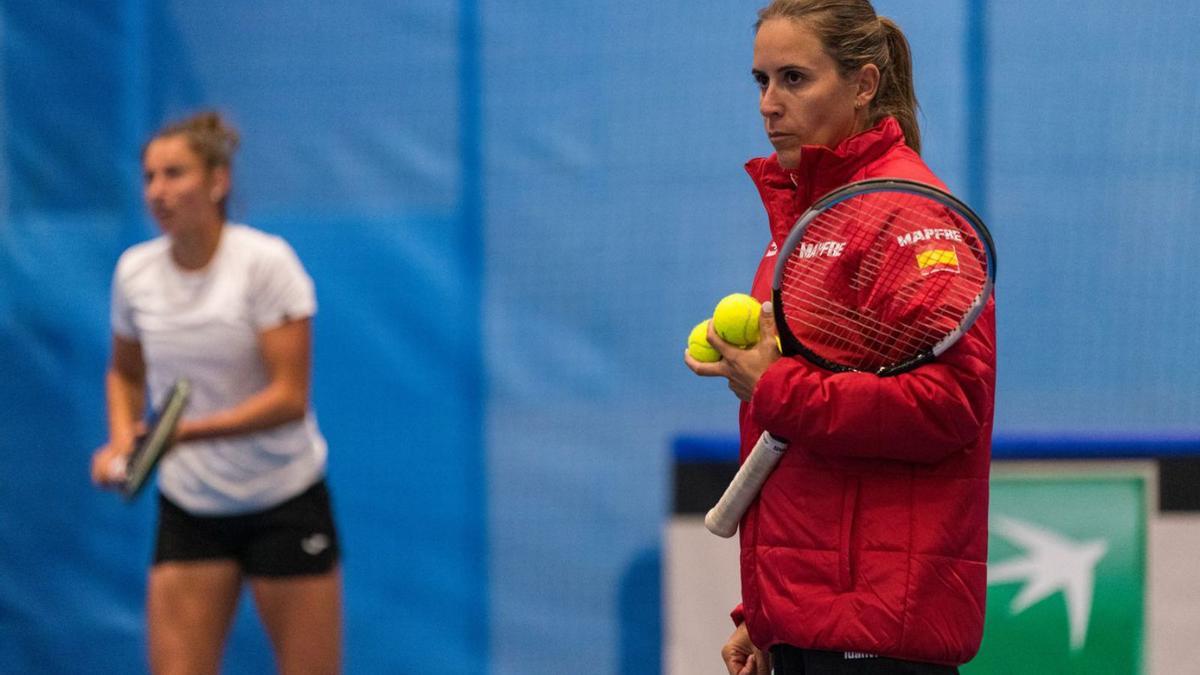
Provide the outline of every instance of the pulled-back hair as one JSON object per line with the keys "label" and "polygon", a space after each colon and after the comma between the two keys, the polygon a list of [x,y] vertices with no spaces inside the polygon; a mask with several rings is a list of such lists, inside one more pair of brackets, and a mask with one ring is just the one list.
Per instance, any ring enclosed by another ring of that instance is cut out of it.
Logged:
{"label": "pulled-back hair", "polygon": [[[150,143],[159,139],[178,136],[183,137],[192,151],[201,159],[208,170],[220,167],[232,169],[232,161],[240,142],[239,135],[235,128],[225,122],[218,112],[209,110],[200,112],[188,118],[168,123],[157,131],[141,150],[143,158]],[[223,218],[226,214],[228,195],[218,205]]]}
{"label": "pulled-back hair", "polygon": [[911,51],[907,40],[898,25],[890,19],[878,16],[869,0],[774,0],[759,11],[755,31],[769,19],[786,18],[801,21],[821,39],[825,50],[838,65],[843,76],[847,76],[868,64],[877,65],[881,75],[878,89],[867,110],[871,126],[889,114],[897,119],[904,134],[906,145],[920,153],[920,132],[917,120],[918,105],[913,84]]}

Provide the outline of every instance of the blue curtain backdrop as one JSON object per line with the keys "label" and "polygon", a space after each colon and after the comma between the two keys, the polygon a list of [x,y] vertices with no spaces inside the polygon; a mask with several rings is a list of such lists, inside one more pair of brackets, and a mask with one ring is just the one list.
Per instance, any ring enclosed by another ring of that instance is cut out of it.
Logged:
{"label": "blue curtain backdrop", "polygon": [[[164,121],[212,105],[243,130],[232,215],[291,240],[318,285],[314,401],[331,449],[331,482],[345,541],[347,673],[641,673],[659,668],[658,550],[668,505],[669,441],[678,434],[728,434],[735,428],[735,401],[719,382],[693,378],[680,362],[686,332],[726,293],[745,290],[767,239],[760,205],[741,164],[767,152],[749,68],[756,3],[405,1],[42,2],[1,0],[0,28],[0,458],[7,468],[0,489],[0,670],[11,672],[126,672],[143,664],[142,595],[153,524],[151,499],[127,506],[87,484],[88,459],[105,437],[102,379],[109,348],[107,306],[111,269],[122,249],[155,234],[140,205],[138,153],[147,135]],[[985,212],[999,246],[1000,433],[1062,437],[1186,435],[1200,431],[1195,293],[1200,136],[1189,122],[1200,110],[1200,92],[1183,84],[1200,56],[1200,8],[1184,3],[1137,9],[1114,2],[987,3],[982,0],[879,0],[875,6],[905,27],[914,48],[927,160],[954,190]],[[269,650],[252,614],[243,608],[226,658],[227,673],[259,673],[270,666]]]}

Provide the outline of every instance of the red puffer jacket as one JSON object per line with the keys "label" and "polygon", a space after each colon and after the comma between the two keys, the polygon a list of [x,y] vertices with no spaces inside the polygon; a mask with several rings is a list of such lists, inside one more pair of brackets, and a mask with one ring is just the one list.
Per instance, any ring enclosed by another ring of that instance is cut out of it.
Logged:
{"label": "red puffer jacket", "polygon": [[[803,648],[870,653],[911,660],[951,664],[969,662],[981,643],[985,604],[988,482],[995,382],[994,306],[991,300],[971,330],[938,360],[897,376],[882,378],[866,373],[831,373],[799,357],[780,359],[765,372],[740,414],[742,459],[765,429],[791,442],[789,448],[741,524],[742,605],[733,612],[735,621],[746,620],[752,641],[762,649],[781,642]],[[761,300],[769,299],[775,252],[800,214],[820,196],[851,181],[877,177],[902,177],[942,186],[914,151],[905,146],[899,125],[889,117],[874,128],[850,138],[834,149],[805,147],[799,168],[785,171],[773,156],[746,164],[769,214],[772,240],[756,274],[751,294]]]}

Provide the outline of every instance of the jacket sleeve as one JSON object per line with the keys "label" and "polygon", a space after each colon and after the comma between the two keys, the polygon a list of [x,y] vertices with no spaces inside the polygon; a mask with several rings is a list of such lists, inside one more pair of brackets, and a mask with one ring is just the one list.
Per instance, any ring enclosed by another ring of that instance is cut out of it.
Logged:
{"label": "jacket sleeve", "polygon": [[932,464],[971,446],[991,421],[994,404],[995,362],[994,305],[990,302],[973,327],[939,359],[902,374],[885,378],[861,372],[834,373],[815,366],[802,357],[780,359],[765,372],[755,387],[748,411],[755,422],[770,433],[815,453],[852,458],[880,458]]}

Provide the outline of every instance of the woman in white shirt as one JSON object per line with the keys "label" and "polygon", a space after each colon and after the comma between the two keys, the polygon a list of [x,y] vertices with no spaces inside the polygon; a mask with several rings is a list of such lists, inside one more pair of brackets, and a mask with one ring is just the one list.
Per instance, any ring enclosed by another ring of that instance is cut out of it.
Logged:
{"label": "woman in white shirt", "polygon": [[149,401],[158,401],[176,378],[187,377],[193,385],[188,413],[179,425],[176,444],[159,467],[159,521],[154,562],[149,574],[147,612],[151,668],[156,672],[216,672],[243,581],[247,582],[272,644],[281,672],[337,672],[341,664],[341,588],[338,545],[325,480],[326,446],[309,406],[311,319],[316,309],[314,286],[292,249],[283,239],[226,220],[226,206],[231,187],[231,163],[239,138],[216,113],[203,113],[158,131],[143,150],[144,200],[164,235],[126,250],[115,267],[112,296],[113,357],[106,378],[110,441],[93,455],[92,477],[99,486],[116,486]]}

